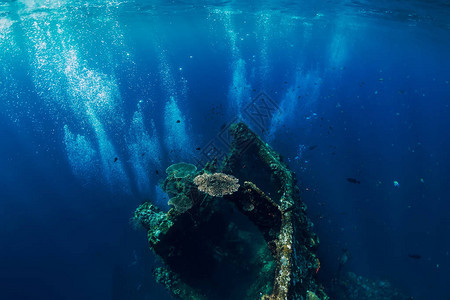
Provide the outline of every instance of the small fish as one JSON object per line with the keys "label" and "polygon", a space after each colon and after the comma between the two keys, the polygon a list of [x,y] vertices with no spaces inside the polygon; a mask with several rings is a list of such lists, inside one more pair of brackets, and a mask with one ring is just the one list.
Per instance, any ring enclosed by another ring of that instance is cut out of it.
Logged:
{"label": "small fish", "polygon": [[180,123],[182,121],[178,120],[177,119],[176,123]]}
{"label": "small fish", "polygon": [[159,171],[157,170],[155,170],[155,174],[158,175],[159,173]]}
{"label": "small fish", "polygon": [[196,150],[201,150],[201,148],[199,147],[197,147]]}
{"label": "small fish", "polygon": [[342,266],[344,265],[348,262],[350,254],[349,253],[348,249],[343,249],[341,254],[339,258],[338,259],[339,264]]}
{"label": "small fish", "polygon": [[356,180],[358,179],[352,178],[346,178],[347,181],[354,184],[360,184],[360,181]]}
{"label": "small fish", "polygon": [[117,162],[118,158],[119,157],[115,157],[114,160],[114,162]]}
{"label": "small fish", "polygon": [[308,148],[309,150],[313,150],[318,146],[316,145],[311,145],[313,146],[309,146]]}
{"label": "small fish", "polygon": [[421,259],[422,258],[421,255],[415,254],[408,254],[408,258],[409,257],[413,259]]}
{"label": "small fish", "polygon": [[338,259],[338,264],[339,262],[337,273],[338,277],[339,276],[342,270],[342,269],[346,264],[350,258],[350,254],[348,250],[349,249],[343,249],[341,254],[339,258]]}

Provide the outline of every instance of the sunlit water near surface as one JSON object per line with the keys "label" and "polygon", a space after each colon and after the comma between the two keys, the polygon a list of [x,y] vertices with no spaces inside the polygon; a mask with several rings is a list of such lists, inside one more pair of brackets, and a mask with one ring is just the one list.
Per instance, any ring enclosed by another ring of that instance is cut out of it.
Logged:
{"label": "sunlit water near surface", "polygon": [[[335,276],[342,248],[352,253],[345,269],[370,278],[384,278],[415,299],[450,299],[450,6],[449,1],[262,1],[258,2],[202,1],[194,4],[183,1],[0,1],[0,208],[0,299],[171,299],[167,292],[153,281],[151,271],[157,261],[147,246],[144,231],[135,231],[128,222],[136,206],[148,198],[167,210],[167,198],[159,186],[170,163],[182,161],[194,162],[205,145],[219,133],[223,125],[237,118],[249,122],[285,159],[298,176],[302,196],[320,239],[321,280],[326,284]],[[265,92],[277,105],[263,124],[249,120],[245,109],[260,92]],[[351,183],[346,178],[355,178],[360,184]]]}

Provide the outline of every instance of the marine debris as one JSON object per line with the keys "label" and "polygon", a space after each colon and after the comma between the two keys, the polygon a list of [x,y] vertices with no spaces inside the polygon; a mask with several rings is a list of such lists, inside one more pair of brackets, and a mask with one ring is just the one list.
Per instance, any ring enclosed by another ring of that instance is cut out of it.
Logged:
{"label": "marine debris", "polygon": [[172,199],[168,203],[174,206],[166,213],[148,201],[137,208],[133,219],[146,229],[150,247],[161,259],[165,266],[154,269],[154,279],[166,287],[175,297],[182,299],[253,299],[272,300],[305,299],[329,299],[315,277],[321,265],[315,253],[320,241],[312,230],[312,222],[306,217],[306,205],[301,201],[295,175],[282,160],[279,154],[263,141],[242,122],[230,126],[230,134],[234,138],[227,156],[221,163],[216,160],[208,162],[202,170],[186,169],[190,171],[180,173],[169,170],[162,187]]}

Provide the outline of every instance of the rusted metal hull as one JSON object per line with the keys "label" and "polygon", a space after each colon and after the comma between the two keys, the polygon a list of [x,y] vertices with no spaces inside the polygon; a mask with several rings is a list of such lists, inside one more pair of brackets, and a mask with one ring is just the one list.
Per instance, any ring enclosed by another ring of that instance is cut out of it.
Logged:
{"label": "rusted metal hull", "polygon": [[147,229],[150,247],[164,262],[165,267],[157,269],[155,273],[156,279],[163,284],[176,296],[183,299],[260,299],[269,300],[306,299],[328,299],[322,287],[318,284],[315,276],[320,265],[315,253],[319,240],[312,230],[312,224],[306,216],[306,207],[300,198],[295,175],[272,148],[264,142],[243,123],[238,123],[230,126],[230,133],[234,138],[229,154],[223,162],[213,162],[206,165],[204,169],[196,173],[220,171],[237,177],[242,184],[236,193],[219,198],[205,195],[198,191],[192,183],[194,175],[179,179],[168,176],[164,186],[180,187],[175,193],[183,193],[192,200],[192,208],[181,213],[172,209],[166,214],[147,202],[136,210],[135,219]]}

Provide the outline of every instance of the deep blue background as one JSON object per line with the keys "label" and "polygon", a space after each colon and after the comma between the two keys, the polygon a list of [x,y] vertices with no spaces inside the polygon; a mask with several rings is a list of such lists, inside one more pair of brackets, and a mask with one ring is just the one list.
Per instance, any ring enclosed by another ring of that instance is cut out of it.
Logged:
{"label": "deep blue background", "polygon": [[[347,248],[352,256],[345,269],[372,278],[384,278],[418,299],[450,299],[450,203],[450,106],[450,52],[449,7],[445,2],[362,2],[358,3],[306,2],[264,3],[257,7],[250,4],[165,4],[155,2],[91,4],[14,1],[0,3],[0,130],[2,141],[0,150],[0,298],[8,299],[169,299],[169,295],[151,278],[151,269],[157,262],[147,247],[145,233],[133,230],[129,220],[136,205],[148,199],[165,206],[165,201],[155,188],[164,177],[164,170],[171,162],[184,161],[194,162],[199,148],[215,137],[223,124],[237,117],[247,120],[244,109],[260,91],[265,91],[279,106],[270,123],[265,124],[264,138],[280,152],[298,174],[302,195],[321,241],[319,252],[322,268],[319,275],[325,282],[334,278],[341,250]],[[359,179],[359,185],[346,182],[347,176]],[[419,254],[422,258],[414,261],[408,254]]]}

